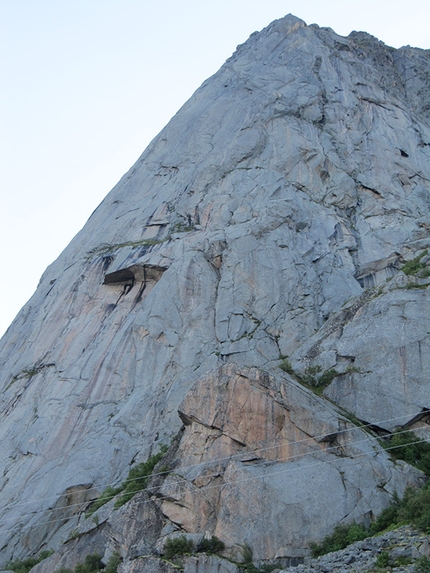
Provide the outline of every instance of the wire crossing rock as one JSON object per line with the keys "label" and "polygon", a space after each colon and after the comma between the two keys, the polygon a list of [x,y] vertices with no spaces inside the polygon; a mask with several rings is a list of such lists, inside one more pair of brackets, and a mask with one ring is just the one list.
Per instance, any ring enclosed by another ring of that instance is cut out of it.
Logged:
{"label": "wire crossing rock", "polygon": [[[286,565],[309,555],[309,542],[321,540],[337,523],[370,522],[390,501],[392,493],[423,482],[422,473],[402,462],[394,463],[377,440],[399,426],[413,430],[427,440],[430,405],[430,335],[428,330],[430,269],[430,79],[430,52],[408,47],[395,50],[362,31],[346,37],[288,15],[252,36],[183,106],[91,216],[84,228],[43,275],[38,288],[1,340],[0,442],[2,446],[0,481],[0,565],[51,548],[57,551],[37,569],[49,573],[59,566],[72,568],[89,553],[101,553],[105,562],[116,551],[122,556],[124,572],[138,570],[145,556],[147,571],[170,571],[173,566],[161,560],[166,540],[182,533],[194,541],[215,535],[225,544],[223,555],[239,562],[247,545],[258,561],[281,559]],[[162,445],[170,446],[146,489],[117,510],[114,498],[87,519],[84,514],[107,486],[117,487],[127,479],[130,468],[158,453]],[[188,571],[235,571],[219,558],[192,556]]]}

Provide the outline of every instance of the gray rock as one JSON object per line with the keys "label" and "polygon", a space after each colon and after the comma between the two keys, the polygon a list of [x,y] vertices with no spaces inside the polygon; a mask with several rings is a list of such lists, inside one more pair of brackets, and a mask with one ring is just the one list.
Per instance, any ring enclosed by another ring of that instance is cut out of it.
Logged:
{"label": "gray rock", "polygon": [[192,557],[185,560],[184,569],[184,573],[239,573],[240,569],[234,564],[229,561],[220,558],[216,556],[208,555],[203,555],[196,557]]}
{"label": "gray rock", "polygon": [[[428,536],[413,530],[408,527],[402,527],[393,531],[355,543],[342,550],[327,554],[317,559],[310,560],[305,564],[295,568],[291,567],[281,570],[290,573],[305,573],[335,571],[339,573],[353,570],[357,573],[365,573],[375,570],[377,560],[382,552],[386,552],[390,563],[390,569],[394,567],[400,571],[411,573],[415,570],[416,561],[422,554],[416,553],[416,548],[428,544]],[[351,557],[354,559],[352,567]]]}
{"label": "gray rock", "polygon": [[[0,342],[0,438],[3,453],[0,467],[2,563],[51,547],[57,550],[81,525],[83,512],[107,485],[119,485],[132,465],[159,451],[182,428],[177,406],[189,399],[207,372],[217,373],[224,364],[256,368],[251,380],[266,419],[250,408],[262,428],[277,427],[267,412],[276,410],[289,441],[310,437],[312,448],[300,460],[227,461],[221,475],[242,486],[222,489],[221,502],[207,528],[237,544],[267,536],[254,550],[262,558],[303,556],[310,541],[320,539],[338,520],[360,519],[387,506],[391,493],[417,480],[417,474],[404,464],[393,465],[372,438],[362,443],[360,429],[344,440],[345,416],[323,397],[318,397],[279,369],[279,355],[288,355],[297,372],[318,364],[324,370],[336,367],[341,374],[325,390],[325,396],[367,423],[387,429],[408,423],[424,432],[425,420],[416,416],[428,408],[429,340],[427,330],[428,288],[392,288],[386,279],[400,280],[402,266],[429,246],[430,135],[428,102],[430,52],[411,48],[392,49],[363,32],[342,38],[329,29],[310,26],[290,15],[254,35],[192,96],[105,199],[63,253],[45,272],[37,289]],[[81,530],[84,549],[118,543],[126,528],[113,512],[100,527]],[[173,500],[175,518],[200,534],[200,516]],[[168,572],[170,566],[150,557],[126,562],[121,573],[138,567]],[[286,489],[282,473],[263,480],[271,461],[301,477]],[[153,538],[139,545],[136,537],[143,522],[131,534],[134,556],[156,543]],[[247,510],[251,525],[244,532],[244,520],[228,510],[235,503]],[[153,532],[170,530],[165,513]],[[229,426],[226,441],[223,447],[234,442],[235,429]],[[277,525],[288,515],[289,537]],[[215,442],[216,429],[200,434]],[[426,287],[425,276],[408,281]],[[264,498],[259,497],[256,484],[264,484]],[[81,557],[70,549],[70,564]],[[269,389],[262,371],[271,373]],[[245,454],[255,456],[255,443]]]}
{"label": "gray rock", "polygon": [[425,357],[430,341],[426,321],[430,308],[428,290],[398,288],[387,293],[378,291],[361,305],[355,308],[351,303],[349,315],[345,321],[342,316],[349,313],[347,308],[334,316],[329,324],[322,329],[294,354],[296,368],[306,363],[321,364],[338,369],[343,375],[336,377],[324,393],[329,398],[362,419],[388,430],[409,424],[424,410],[429,409],[430,399],[427,380],[430,374],[430,364]]}
{"label": "gray rock", "polygon": [[148,556],[140,559],[133,560],[122,565],[119,570],[119,573],[177,573],[178,568],[174,564],[166,562],[160,559],[155,557]]}

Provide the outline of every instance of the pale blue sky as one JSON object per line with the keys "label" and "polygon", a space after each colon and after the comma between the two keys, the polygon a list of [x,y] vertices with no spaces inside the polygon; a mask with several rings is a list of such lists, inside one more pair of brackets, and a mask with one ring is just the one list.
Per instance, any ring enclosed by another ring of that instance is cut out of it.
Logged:
{"label": "pale blue sky", "polygon": [[83,225],[93,210],[123,174],[128,170],[151,140],[205,79],[214,73],[248,36],[289,12],[308,22],[331,27],[339,34],[348,35],[351,30],[365,30],[395,48],[408,44],[426,49],[430,48],[430,9],[426,0],[348,0],[219,0],[212,2],[195,0],[0,0],[0,276],[0,335],[32,294],[43,271],[58,255]]}

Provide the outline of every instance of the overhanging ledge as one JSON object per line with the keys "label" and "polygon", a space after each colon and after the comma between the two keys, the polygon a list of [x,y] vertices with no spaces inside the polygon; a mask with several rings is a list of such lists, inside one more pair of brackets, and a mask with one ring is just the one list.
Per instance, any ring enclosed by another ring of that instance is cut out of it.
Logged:
{"label": "overhanging ledge", "polygon": [[146,282],[150,280],[157,282],[168,268],[154,265],[133,265],[105,275],[103,283],[104,285],[127,284],[133,284],[136,282]]}

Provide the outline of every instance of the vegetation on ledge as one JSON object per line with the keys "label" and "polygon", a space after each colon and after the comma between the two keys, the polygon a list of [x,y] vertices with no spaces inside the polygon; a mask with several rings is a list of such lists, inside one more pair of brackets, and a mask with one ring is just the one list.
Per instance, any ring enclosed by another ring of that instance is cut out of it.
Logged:
{"label": "vegetation on ledge", "polygon": [[[155,467],[167,451],[168,447],[164,444],[158,453],[152,456],[146,461],[134,466],[129,472],[127,479],[119,486],[115,488],[108,486],[86,512],[86,518],[90,517],[92,514],[119,494],[123,494],[115,501],[115,508],[120,507],[126,503],[137,493],[146,489],[149,480]],[[164,471],[168,472],[168,468],[164,468]]]}
{"label": "vegetation on ledge", "polygon": [[[430,480],[420,489],[408,487],[402,499],[395,493],[390,504],[367,529],[361,524],[354,523],[346,525],[337,525],[332,534],[324,538],[320,544],[311,544],[312,557],[318,557],[327,553],[343,549],[352,543],[382,532],[388,529],[393,529],[403,525],[410,524],[427,534],[430,534]],[[394,457],[402,460],[419,469],[430,477],[430,443],[420,439],[410,431],[399,431],[393,433],[390,438],[382,442],[383,447]]]}
{"label": "vegetation on ledge", "polygon": [[41,552],[37,557],[29,558],[22,560],[17,560],[10,562],[6,563],[5,568],[6,571],[12,571],[15,573],[27,573],[36,565],[51,555],[54,552],[51,550],[47,550]]}
{"label": "vegetation on ledge", "polygon": [[419,255],[413,259],[407,262],[401,267],[401,271],[408,276],[412,276],[416,275],[424,277],[430,276],[430,269],[426,269],[427,265],[420,260],[428,254],[428,250],[426,249]]}

